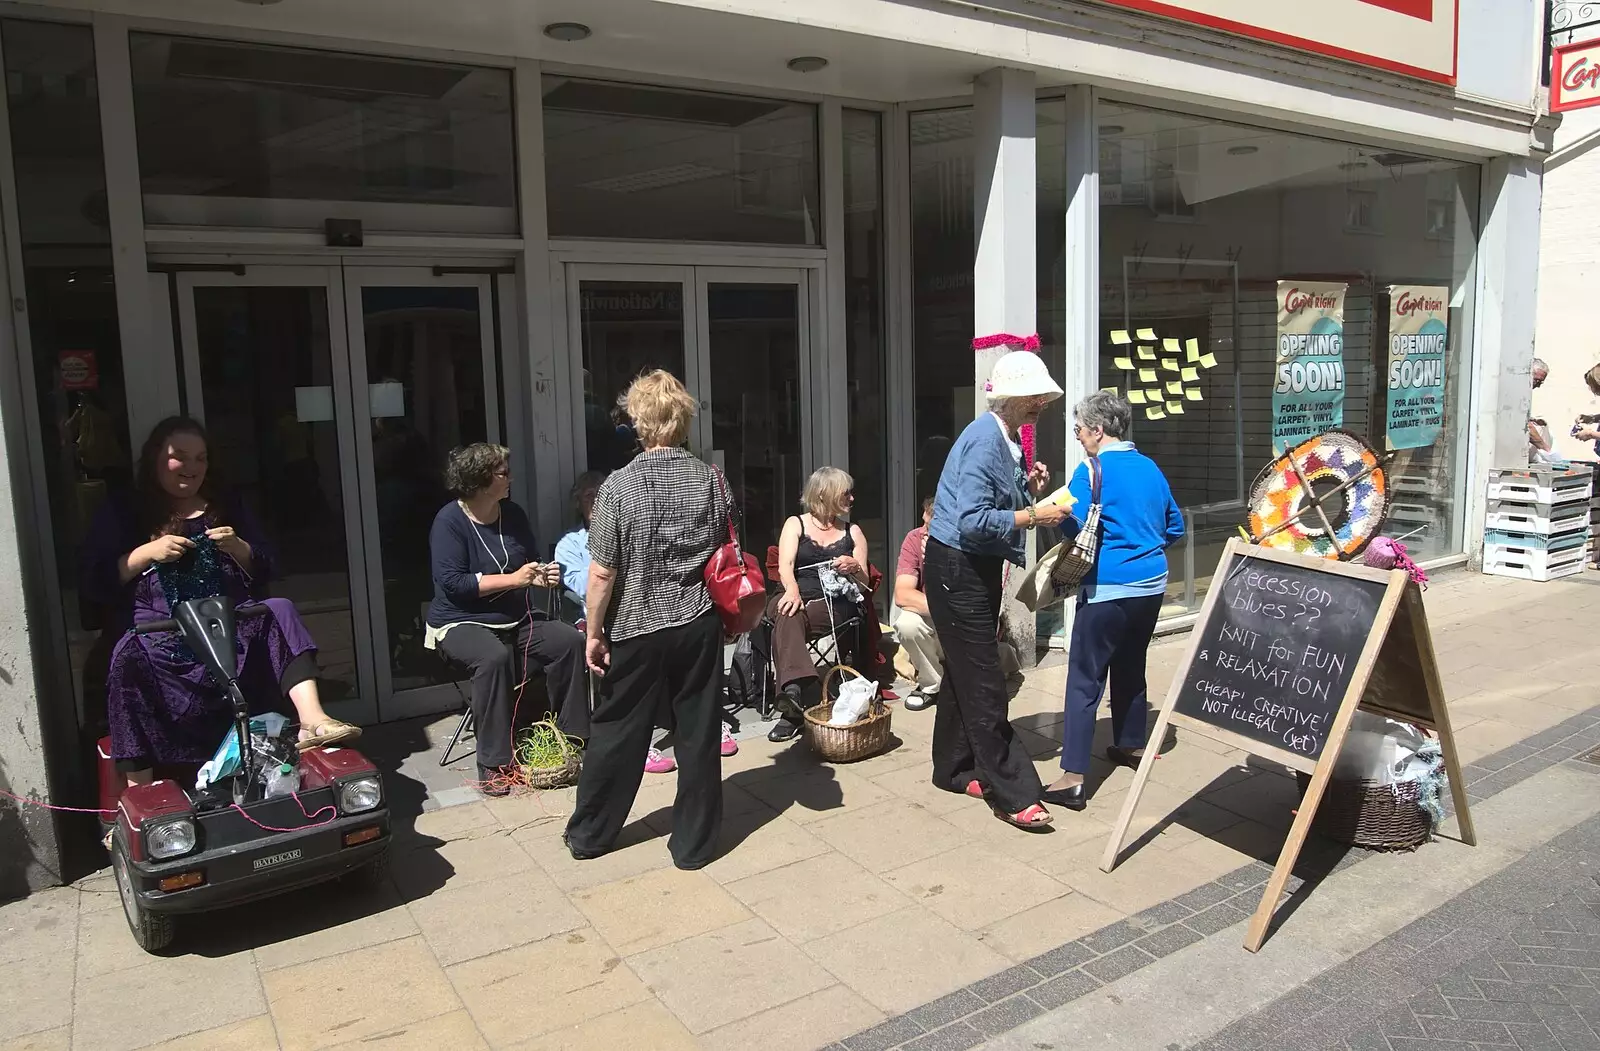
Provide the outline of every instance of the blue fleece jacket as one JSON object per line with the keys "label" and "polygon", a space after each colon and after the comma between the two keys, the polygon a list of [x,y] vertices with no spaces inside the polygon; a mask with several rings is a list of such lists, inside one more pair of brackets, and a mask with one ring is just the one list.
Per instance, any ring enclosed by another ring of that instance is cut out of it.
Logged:
{"label": "blue fleece jacket", "polygon": [[[1101,514],[1101,539],[1096,561],[1082,588],[1083,601],[1090,603],[1165,593],[1167,579],[1166,548],[1184,537],[1183,519],[1164,476],[1153,460],[1138,452],[1130,441],[1108,441],[1101,446],[1099,457],[1102,475]],[[1076,503],[1068,534],[1075,536],[1092,500],[1088,463],[1079,463],[1069,484]]]}
{"label": "blue fleece jacket", "polygon": [[1020,566],[1025,562],[1025,533],[1016,528],[1015,513],[1028,504],[1020,458],[994,413],[985,413],[966,426],[950,450],[940,477],[929,535],[946,546],[972,554],[1002,557]]}

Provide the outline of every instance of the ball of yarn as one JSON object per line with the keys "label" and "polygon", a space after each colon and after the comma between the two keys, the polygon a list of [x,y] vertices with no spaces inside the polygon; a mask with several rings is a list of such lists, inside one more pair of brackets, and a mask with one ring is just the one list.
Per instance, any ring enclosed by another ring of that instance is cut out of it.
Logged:
{"label": "ball of yarn", "polygon": [[1389,538],[1381,536],[1373,539],[1365,551],[1363,557],[1363,563],[1369,567],[1384,570],[1394,569],[1399,557],[1395,542]]}

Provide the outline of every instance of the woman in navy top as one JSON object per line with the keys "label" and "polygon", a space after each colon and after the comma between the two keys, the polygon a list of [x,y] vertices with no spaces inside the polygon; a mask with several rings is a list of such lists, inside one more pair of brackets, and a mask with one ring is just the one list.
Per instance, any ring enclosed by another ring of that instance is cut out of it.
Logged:
{"label": "woman in navy top", "polygon": [[476,730],[479,774],[487,794],[505,795],[510,789],[498,775],[512,763],[514,693],[535,665],[544,671],[551,705],[556,708],[558,728],[573,738],[588,739],[589,712],[581,633],[569,624],[535,617],[529,588],[560,585],[560,565],[536,562],[536,543],[525,511],[508,498],[511,478],[507,448],[478,442],[450,453],[445,482],[459,496],[438,511],[429,534],[434,596],[428,612],[426,643],[472,671],[471,704]]}

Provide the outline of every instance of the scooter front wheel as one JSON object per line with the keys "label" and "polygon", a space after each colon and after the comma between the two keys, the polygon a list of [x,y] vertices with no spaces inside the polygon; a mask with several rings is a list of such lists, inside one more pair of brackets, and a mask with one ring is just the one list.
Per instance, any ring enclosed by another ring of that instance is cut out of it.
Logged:
{"label": "scooter front wheel", "polygon": [[114,836],[111,851],[111,861],[124,913],[135,942],[146,952],[157,953],[169,946],[175,937],[174,919],[170,915],[154,912],[143,907],[135,891],[124,848],[119,835]]}

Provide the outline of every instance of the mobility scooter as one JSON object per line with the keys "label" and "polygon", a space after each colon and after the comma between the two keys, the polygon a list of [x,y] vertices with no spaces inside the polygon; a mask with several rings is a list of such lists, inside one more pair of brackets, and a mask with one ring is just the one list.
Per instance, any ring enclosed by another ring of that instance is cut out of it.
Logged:
{"label": "mobility scooter", "polygon": [[[333,879],[375,887],[387,877],[391,826],[380,771],[358,751],[348,748],[311,749],[296,757],[291,742],[283,766],[259,753],[247,697],[239,685],[234,618],[261,615],[267,607],[250,604],[236,609],[227,597],[206,597],[178,603],[171,619],[141,623],[133,629],[140,634],[175,632],[227,693],[233,708],[237,764],[202,791],[189,772],[184,783],[170,778],[129,786],[112,761],[109,737],[99,747],[100,808],[109,813],[111,862],[124,913],[138,946],[152,953],[172,943],[177,915],[217,910]],[[262,782],[262,770],[279,783],[273,790]]]}

